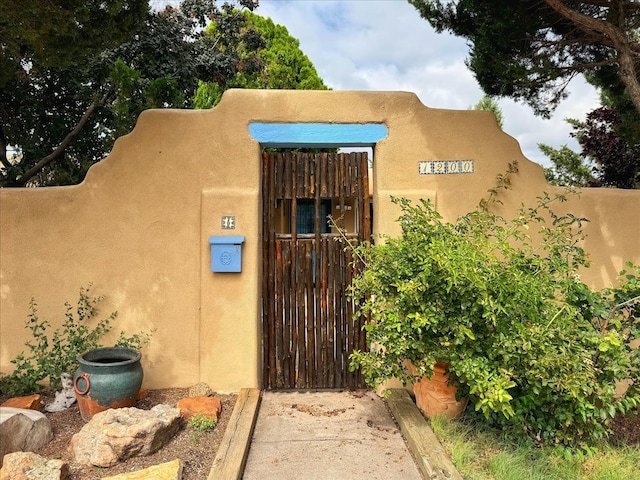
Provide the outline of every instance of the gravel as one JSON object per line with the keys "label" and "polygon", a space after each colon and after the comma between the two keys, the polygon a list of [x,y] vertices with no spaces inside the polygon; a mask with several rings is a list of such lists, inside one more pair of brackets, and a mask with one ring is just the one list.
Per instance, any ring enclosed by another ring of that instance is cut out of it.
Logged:
{"label": "gravel", "polygon": [[[157,452],[149,456],[134,457],[109,468],[86,466],[75,463],[67,450],[71,437],[81,429],[85,423],[82,419],[77,404],[61,412],[50,413],[44,412],[50,421],[55,438],[48,445],[34,452],[48,459],[61,459],[69,464],[70,470],[69,480],[99,480],[103,477],[140,470],[154,465],[172,461],[178,458],[183,462],[183,480],[202,480],[207,478],[209,472],[233,409],[237,395],[218,395],[222,404],[222,413],[214,429],[207,432],[199,432],[184,424],[179,432],[170,442]],[[146,398],[139,400],[136,407],[147,410],[158,404],[176,405],[179,400],[188,396],[188,389],[172,388],[170,389],[149,390]],[[47,392],[41,392],[43,405],[52,402],[54,395]],[[0,404],[8,398],[0,396]]]}

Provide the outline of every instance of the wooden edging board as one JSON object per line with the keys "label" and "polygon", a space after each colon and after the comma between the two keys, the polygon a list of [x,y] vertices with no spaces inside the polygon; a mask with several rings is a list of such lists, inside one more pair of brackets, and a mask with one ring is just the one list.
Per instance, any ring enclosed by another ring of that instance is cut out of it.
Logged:
{"label": "wooden edging board", "polygon": [[451,461],[448,455],[423,416],[405,389],[390,389],[387,398],[387,402],[395,419],[398,424],[413,455],[418,467],[425,479],[434,480],[462,480],[462,477]]}
{"label": "wooden edging board", "polygon": [[259,388],[244,388],[240,391],[220,445],[207,480],[241,480],[258,412],[261,397]]}

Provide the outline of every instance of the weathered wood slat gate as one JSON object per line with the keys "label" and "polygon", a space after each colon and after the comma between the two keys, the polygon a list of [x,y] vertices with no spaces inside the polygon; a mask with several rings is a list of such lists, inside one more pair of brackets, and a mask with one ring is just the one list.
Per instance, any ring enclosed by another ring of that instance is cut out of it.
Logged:
{"label": "weathered wood slat gate", "polygon": [[[354,306],[346,293],[358,265],[352,268],[352,254],[338,238],[340,234],[328,226],[326,215],[331,213],[351,241],[358,243],[369,239],[371,228],[368,183],[368,164],[366,152],[347,154],[272,153],[263,155],[263,343],[263,387],[269,389],[306,389],[361,388],[365,386],[361,371],[349,372],[349,355],[355,349],[367,349],[365,333],[362,329],[363,320],[353,320]],[[353,215],[346,225],[342,213],[350,210]],[[312,220],[301,215],[310,211],[313,215]]]}

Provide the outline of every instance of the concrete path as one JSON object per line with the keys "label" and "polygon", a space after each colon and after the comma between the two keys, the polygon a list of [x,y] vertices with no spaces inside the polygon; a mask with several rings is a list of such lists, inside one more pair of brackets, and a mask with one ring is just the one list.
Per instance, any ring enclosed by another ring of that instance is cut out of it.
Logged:
{"label": "concrete path", "polygon": [[261,403],[243,475],[243,480],[300,480],[344,479],[353,480],[364,479],[371,480],[384,479],[423,480],[398,427],[394,422],[383,400],[371,391],[340,392],[264,392]]}

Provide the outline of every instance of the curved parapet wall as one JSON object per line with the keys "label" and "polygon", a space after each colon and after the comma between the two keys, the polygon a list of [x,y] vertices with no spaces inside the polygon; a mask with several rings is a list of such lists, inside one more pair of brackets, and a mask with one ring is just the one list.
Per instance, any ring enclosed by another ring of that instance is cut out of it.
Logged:
{"label": "curved parapet wall", "polygon": [[[262,220],[260,142],[250,125],[293,124],[341,125],[378,125],[387,135],[338,140],[350,145],[372,145],[375,151],[372,184],[375,230],[379,233],[398,234],[397,210],[389,195],[434,199],[443,217],[452,219],[474,207],[511,161],[518,160],[520,170],[503,208],[508,215],[522,203],[529,204],[545,191],[555,192],[545,181],[541,167],[525,159],[516,140],[501,131],[490,112],[437,110],[425,107],[413,93],[400,92],[275,91],[230,90],[215,109],[194,111],[145,110],[132,133],[119,139],[108,157],[90,169],[83,184],[67,187],[0,190],[0,371],[7,373],[14,367],[9,361],[22,351],[30,333],[24,328],[30,298],[37,300],[39,316],[61,325],[65,301],[75,304],[80,286],[93,285],[92,291],[106,298],[100,304],[102,316],[118,310],[113,331],[155,331],[144,358],[146,388],[183,387],[203,380],[220,392],[260,386]],[[594,265],[585,275],[586,280],[597,287],[611,284],[627,259],[640,263],[640,192],[609,189],[587,189],[562,207],[588,219],[586,247]],[[243,236],[241,273],[211,272],[210,237]],[[316,145],[336,145],[321,138]],[[291,137],[274,143],[285,145]]]}

